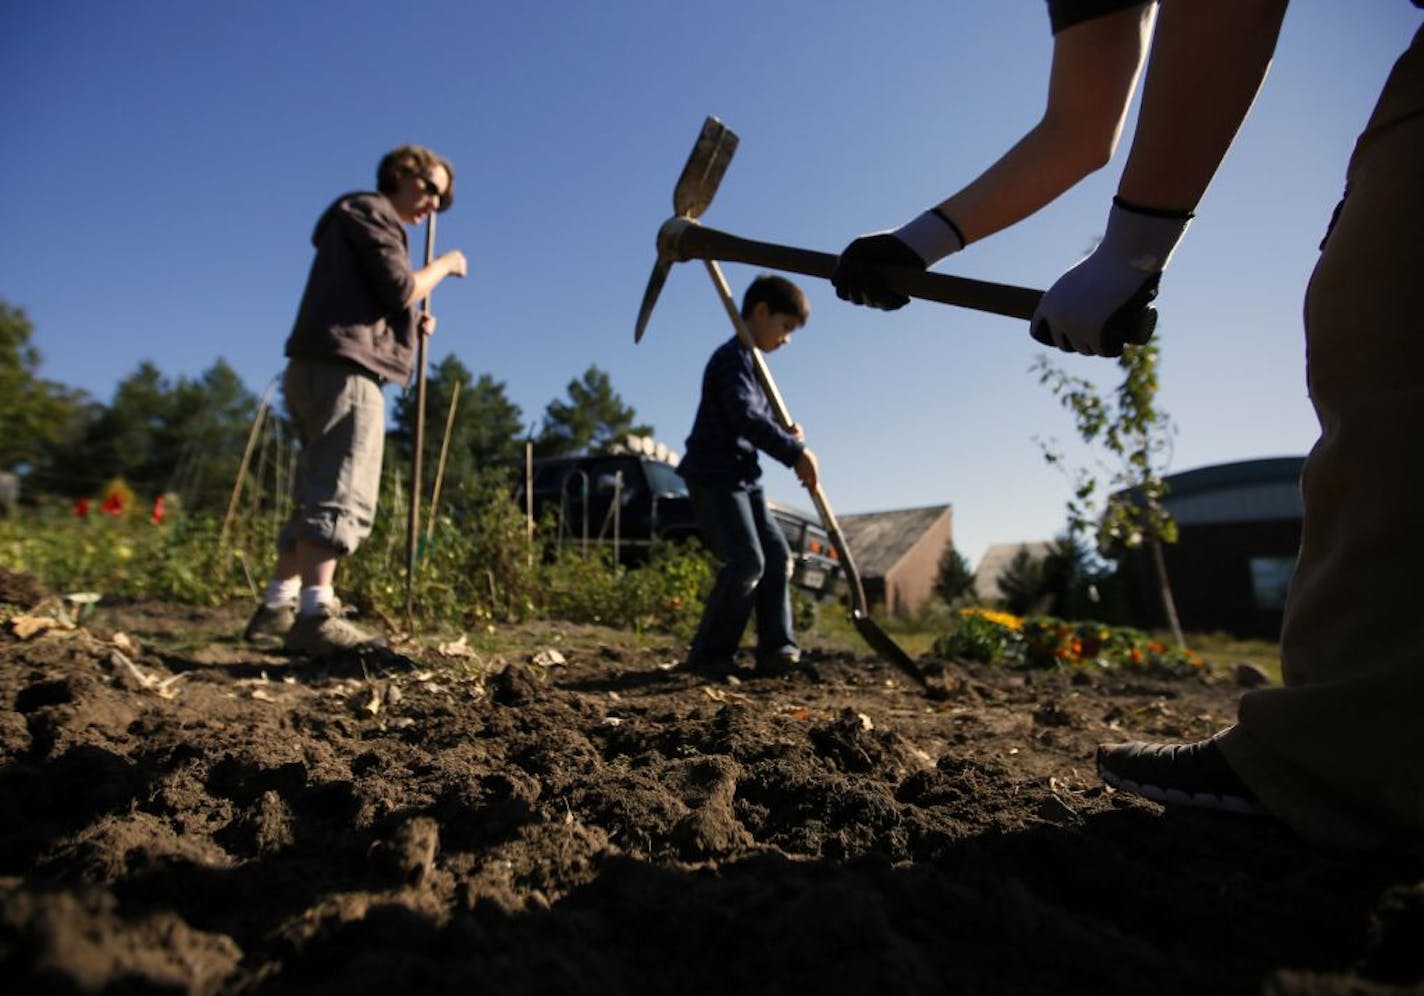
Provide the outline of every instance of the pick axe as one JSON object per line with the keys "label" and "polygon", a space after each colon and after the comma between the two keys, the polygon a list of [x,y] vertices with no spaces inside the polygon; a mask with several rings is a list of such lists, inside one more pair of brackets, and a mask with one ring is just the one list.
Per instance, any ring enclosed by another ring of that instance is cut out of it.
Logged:
{"label": "pick axe", "polygon": [[[654,306],[673,263],[696,259],[738,262],[828,279],[836,268],[836,255],[770,243],[750,240],[702,226],[697,220],[711,203],[738,144],[738,136],[715,117],[707,117],[673,193],[675,214],[662,225],[656,238],[658,257],[645,292],[635,328],[635,343],[641,341]],[[883,271],[888,287],[908,296],[1027,320],[1031,318],[1043,293],[1037,290],[903,267],[884,267]]]}

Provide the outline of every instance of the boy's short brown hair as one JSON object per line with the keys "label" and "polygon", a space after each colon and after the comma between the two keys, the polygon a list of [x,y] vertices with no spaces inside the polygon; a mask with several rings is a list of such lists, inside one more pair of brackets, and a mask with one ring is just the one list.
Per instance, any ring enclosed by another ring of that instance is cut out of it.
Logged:
{"label": "boy's short brown hair", "polygon": [[409,175],[428,175],[437,165],[444,168],[449,178],[449,186],[445,194],[441,197],[438,212],[447,211],[454,201],[454,169],[450,162],[427,148],[415,145],[403,145],[385,154],[378,165],[377,174],[377,191],[389,195],[394,193],[402,177]]}
{"label": "boy's short brown hair", "polygon": [[800,325],[805,325],[810,313],[810,306],[803,291],[788,279],[776,275],[761,274],[749,285],[744,295],[741,312],[743,319],[749,318],[757,303],[766,303],[771,314],[786,314],[795,317]]}

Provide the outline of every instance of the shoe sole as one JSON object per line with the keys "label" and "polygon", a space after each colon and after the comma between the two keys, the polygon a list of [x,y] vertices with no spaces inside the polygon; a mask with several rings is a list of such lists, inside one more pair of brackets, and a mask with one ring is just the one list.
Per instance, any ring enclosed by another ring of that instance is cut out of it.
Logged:
{"label": "shoe sole", "polygon": [[339,654],[373,650],[382,650],[387,649],[387,642],[383,639],[375,639],[365,642],[344,646],[314,648],[296,647],[284,644],[282,649],[287,655],[317,658]]}
{"label": "shoe sole", "polygon": [[1139,783],[1113,773],[1099,764],[1098,773],[1102,781],[1117,790],[1140,796],[1164,805],[1181,805],[1202,809],[1251,816],[1270,816],[1269,811],[1257,801],[1238,796],[1225,796],[1207,793],[1189,793],[1179,789],[1164,788],[1156,785]]}

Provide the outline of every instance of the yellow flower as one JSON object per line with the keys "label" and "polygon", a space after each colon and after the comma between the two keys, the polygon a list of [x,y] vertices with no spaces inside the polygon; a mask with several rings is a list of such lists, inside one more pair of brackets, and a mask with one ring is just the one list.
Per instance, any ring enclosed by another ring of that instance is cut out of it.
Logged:
{"label": "yellow flower", "polygon": [[959,610],[960,616],[976,616],[1005,628],[1018,631],[1022,628],[1023,620],[1015,615],[1002,611],[980,608],[967,608]]}

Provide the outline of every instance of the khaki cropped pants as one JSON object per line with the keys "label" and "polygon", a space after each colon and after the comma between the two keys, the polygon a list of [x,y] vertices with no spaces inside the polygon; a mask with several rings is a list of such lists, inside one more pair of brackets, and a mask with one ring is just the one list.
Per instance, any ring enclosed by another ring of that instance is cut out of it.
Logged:
{"label": "khaki cropped pants", "polygon": [[384,401],[379,378],[349,362],[291,358],[284,376],[283,387],[287,410],[302,446],[298,458],[293,490],[293,512],[277,538],[278,550],[291,550],[300,539],[329,546],[342,555],[352,554],[372,530],[379,491],[384,442]]}
{"label": "khaki cropped pants", "polygon": [[1394,68],[1348,166],[1346,195],[1305,294],[1305,320],[1309,390],[1323,433],[1306,461],[1302,484],[1305,510],[1302,545],[1285,612],[1282,645],[1284,686],[1248,693],[1240,703],[1238,723],[1218,739],[1228,761],[1271,810],[1316,845],[1350,850],[1387,846],[1424,851],[1424,262],[1424,34],[1422,29]]}

